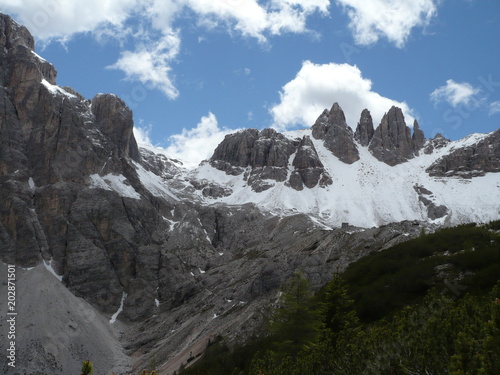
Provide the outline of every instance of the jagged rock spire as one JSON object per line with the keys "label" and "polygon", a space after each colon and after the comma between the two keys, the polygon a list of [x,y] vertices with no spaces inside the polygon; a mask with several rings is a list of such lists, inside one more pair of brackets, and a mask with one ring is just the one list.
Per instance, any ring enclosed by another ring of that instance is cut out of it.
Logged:
{"label": "jagged rock spire", "polygon": [[417,120],[414,120],[413,128],[413,132],[412,139],[413,149],[416,155],[417,155],[424,145],[426,141],[424,133],[420,128],[418,123]]}
{"label": "jagged rock spire", "polygon": [[370,152],[379,160],[391,166],[404,162],[414,157],[414,152],[411,137],[411,131],[405,122],[403,113],[400,108],[393,106],[383,117],[380,124],[375,131],[372,139],[369,145]]}
{"label": "jagged rock spire", "polygon": [[338,103],[334,103],[330,111],[325,110],[319,117],[312,127],[312,134],[314,138],[324,140],[324,145],[329,150],[344,163],[351,164],[358,160],[359,160],[359,153],[356,146],[352,129],[347,125],[344,113],[342,109]]}
{"label": "jagged rock spire", "polygon": [[289,181],[290,186],[296,190],[302,190],[304,186],[308,188],[313,188],[319,183],[321,187],[332,183],[331,178],[325,170],[312,141],[308,136],[304,136],[301,140],[292,164],[295,169],[290,176]]}
{"label": "jagged rock spire", "polygon": [[373,136],[374,132],[373,121],[369,109],[364,109],[361,114],[360,120],[357,126],[356,130],[354,134],[354,138],[363,146],[368,146]]}

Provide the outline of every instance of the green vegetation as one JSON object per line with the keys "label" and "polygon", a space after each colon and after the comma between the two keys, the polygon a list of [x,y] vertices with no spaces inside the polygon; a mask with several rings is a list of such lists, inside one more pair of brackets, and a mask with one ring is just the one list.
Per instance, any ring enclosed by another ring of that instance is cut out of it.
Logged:
{"label": "green vegetation", "polygon": [[256,338],[246,346],[230,349],[222,337],[211,344],[201,360],[180,372],[181,375],[212,374],[244,375],[375,374],[403,374],[500,375],[500,252],[499,221],[485,226],[467,225],[444,229],[432,234],[421,233],[419,237],[381,252],[372,254],[352,264],[342,275],[338,274],[326,285],[313,295],[306,278],[298,272],[284,285],[279,306],[275,308],[265,328],[262,338]]}
{"label": "green vegetation", "polygon": [[89,360],[87,360],[82,363],[81,373],[83,373],[80,375],[92,375],[93,371],[93,365],[91,361]]}

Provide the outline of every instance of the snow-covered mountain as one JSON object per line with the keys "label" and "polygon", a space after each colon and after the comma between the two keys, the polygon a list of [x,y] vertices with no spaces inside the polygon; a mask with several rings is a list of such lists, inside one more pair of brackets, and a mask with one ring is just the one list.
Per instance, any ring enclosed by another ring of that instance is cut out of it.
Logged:
{"label": "snow-covered mountain", "polygon": [[[300,212],[309,214],[324,224],[331,226],[340,226],[343,222],[362,227],[372,227],[405,220],[429,221],[438,224],[448,225],[469,222],[486,222],[496,219],[500,216],[500,173],[482,173],[478,176],[472,177],[450,174],[450,176],[434,176],[427,170],[443,158],[458,150],[474,147],[494,134],[473,134],[459,141],[449,142],[429,154],[422,153],[412,159],[394,166],[390,166],[376,159],[369,151],[367,147],[358,146],[360,159],[351,164],[343,163],[326,148],[323,142],[312,137],[310,129],[283,133],[289,140],[294,141],[305,136],[311,139],[324,171],[331,178],[331,183],[298,190],[289,185],[290,177],[295,169],[292,163],[295,154],[291,155],[287,166],[285,182],[271,179],[261,181],[267,184],[265,191],[257,191],[246,179],[252,167],[247,167],[244,173],[235,176],[219,170],[206,162],[188,174],[190,178],[219,186],[227,192],[219,197],[204,196],[202,189],[198,191],[199,199],[209,204],[218,202],[232,205],[250,202],[257,204],[261,209],[283,214]],[[426,145],[432,144],[433,140],[429,140]]]}
{"label": "snow-covered mountain", "polygon": [[[388,112],[377,129],[373,129],[368,109],[363,112],[355,134],[347,125],[341,108],[336,102],[330,111],[325,110],[311,129],[296,130],[281,134],[271,129],[262,130],[248,129],[227,136],[215,151],[211,159],[190,171],[180,169],[170,173],[169,189],[177,190],[179,195],[191,195],[202,205],[218,204],[235,205],[253,203],[263,210],[279,215],[308,214],[316,221],[328,227],[339,227],[344,223],[365,228],[408,220],[414,220],[441,225],[453,225],[469,222],[486,222],[500,218],[500,131],[487,134],[473,134],[463,139],[451,142],[438,134],[433,139],[425,140],[423,133],[415,122],[412,138],[410,128],[405,125],[402,110],[393,107]],[[343,130],[341,135],[328,136],[335,128]],[[322,125],[323,137],[318,131],[318,123]],[[147,178],[143,183],[151,185]]]}

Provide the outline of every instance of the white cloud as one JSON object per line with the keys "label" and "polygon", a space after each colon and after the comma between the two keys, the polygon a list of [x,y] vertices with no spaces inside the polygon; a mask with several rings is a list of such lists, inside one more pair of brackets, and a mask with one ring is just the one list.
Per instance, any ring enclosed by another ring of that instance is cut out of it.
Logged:
{"label": "white cloud", "polygon": [[158,41],[143,44],[137,48],[135,52],[127,51],[122,52],[119,60],[108,68],[121,70],[126,74],[126,79],[131,80],[138,81],[148,86],[161,91],[171,99],[175,99],[179,94],[177,89],[170,74],[171,70],[170,63],[178,56],[180,49],[180,38],[176,32],[170,30],[167,34],[162,36]]}
{"label": "white cloud", "polygon": [[302,33],[308,31],[306,25],[307,17],[316,12],[327,14],[331,0],[269,0],[265,2],[254,0],[184,0],[187,6],[197,13],[202,24],[214,26],[223,25],[238,31],[243,35],[253,37],[262,42],[266,41],[266,34],[279,35],[285,32]]}
{"label": "white cloud", "polygon": [[17,14],[21,23],[25,25],[40,41],[47,42],[53,40],[66,41],[77,33],[94,32],[99,29],[111,27],[117,29],[121,29],[126,21],[138,6],[139,0],[87,0],[83,7],[81,2],[70,0],[1,0],[0,4],[4,13]]}
{"label": "white cloud", "polygon": [[448,79],[445,85],[442,86],[433,91],[430,95],[431,100],[435,102],[436,104],[443,101],[448,103],[452,106],[455,107],[459,105],[467,105],[477,107],[480,101],[477,96],[480,92],[480,89],[474,87],[470,84],[465,82],[461,83],[458,83],[451,79]]}
{"label": "white cloud", "polygon": [[414,27],[425,27],[437,13],[437,4],[439,0],[338,0],[336,1],[345,8],[350,19],[350,27],[354,35],[357,44],[364,45],[370,45],[375,43],[383,36],[398,47],[403,47]]}
{"label": "white cloud", "polygon": [[170,136],[168,140],[169,145],[165,148],[158,145],[154,145],[151,140],[152,125],[142,126],[134,126],[134,136],[139,146],[154,152],[162,154],[172,159],[180,159],[186,168],[193,168],[198,166],[200,162],[211,157],[215,149],[224,138],[228,134],[238,131],[233,129],[220,128],[216,117],[213,113],[209,112],[207,116],[203,116],[198,124],[193,129],[183,129],[181,133]]}
{"label": "white cloud", "polygon": [[[251,0],[150,0],[146,2],[137,0],[87,0],[84,5],[74,0],[0,0],[2,11],[17,15],[19,20],[26,25],[39,41],[45,44],[55,40],[65,43],[75,35],[81,33],[89,33],[98,38],[104,36],[133,42],[135,50],[122,52],[120,58],[110,67],[124,71],[127,79],[141,82],[161,91],[169,98],[175,99],[179,93],[173,82],[171,62],[180,52],[181,30],[174,31],[176,21],[187,14],[194,15],[198,25],[210,28],[223,26],[230,32],[257,39],[260,43],[267,43],[267,35],[279,35],[283,33],[302,33],[309,32],[306,26],[307,17],[315,13],[327,14],[330,0],[269,0],[265,1]],[[156,41],[158,35],[161,35],[160,41]]]}
{"label": "white cloud", "polygon": [[151,126],[142,127],[138,126],[134,126],[133,130],[134,136],[138,145],[140,146],[147,147],[154,147],[152,144],[150,137],[151,129],[152,131],[152,126],[150,125]]}
{"label": "white cloud", "polygon": [[490,104],[489,114],[490,116],[494,114],[500,113],[500,101],[496,101],[491,103]]}
{"label": "white cloud", "polygon": [[200,121],[195,128],[182,130],[181,134],[172,135],[169,139],[170,145],[164,150],[169,156],[180,159],[189,167],[195,167],[203,160],[210,158],[214,150],[227,134],[237,131],[232,129],[220,128],[215,115],[211,112],[206,116],[202,117]]}
{"label": "white cloud", "polygon": [[375,128],[379,124],[382,117],[393,105],[400,107],[404,113],[407,124],[412,125],[413,121],[412,111],[405,102],[400,102],[382,96],[372,90],[372,83],[369,79],[363,78],[361,71],[355,66],[347,64],[315,64],[309,61],[305,61],[294,79],[284,85],[280,94],[281,102],[269,109],[274,119],[274,126],[280,131],[299,126],[304,126],[308,127],[312,125],[325,108],[329,109],[337,101],[344,111],[348,125],[354,129],[356,127],[363,109],[368,108],[371,113]]}

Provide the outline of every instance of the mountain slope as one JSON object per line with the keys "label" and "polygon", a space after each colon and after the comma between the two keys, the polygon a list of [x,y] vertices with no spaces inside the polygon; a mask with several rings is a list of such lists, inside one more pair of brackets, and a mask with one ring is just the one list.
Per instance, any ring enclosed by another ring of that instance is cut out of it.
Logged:
{"label": "mountain slope", "polygon": [[[248,166],[239,173],[218,170],[218,164],[214,163],[215,154],[211,161],[190,172],[191,179],[204,180],[208,183],[217,184],[227,192],[224,196],[206,197],[199,193],[200,198],[209,203],[239,204],[245,202],[251,202],[266,210],[277,213],[298,212],[306,213],[328,226],[339,227],[343,222],[360,227],[372,227],[405,220],[420,220],[442,225],[453,225],[472,221],[485,222],[497,219],[500,214],[500,174],[488,169],[476,169],[472,172],[438,174],[434,172],[440,165],[449,164],[447,160],[457,153],[474,153],[474,148],[489,142],[488,147],[498,153],[500,148],[498,140],[500,131],[487,134],[475,134],[455,142],[449,142],[429,153],[422,152],[407,161],[391,166],[378,160],[366,147],[357,144],[359,159],[349,164],[343,162],[329,151],[322,140],[315,139],[310,129],[283,133],[287,140],[297,143],[305,137],[311,141],[321,167],[317,174],[328,176],[329,184],[317,184],[310,188],[296,189],[291,182],[291,177],[297,168],[292,164],[298,149],[290,155],[288,164],[279,167],[284,178],[274,179],[265,176],[251,180],[249,176],[255,173],[256,167]],[[423,148],[430,150],[435,140],[430,139]],[[463,161],[463,168],[467,169],[467,160]]]}

